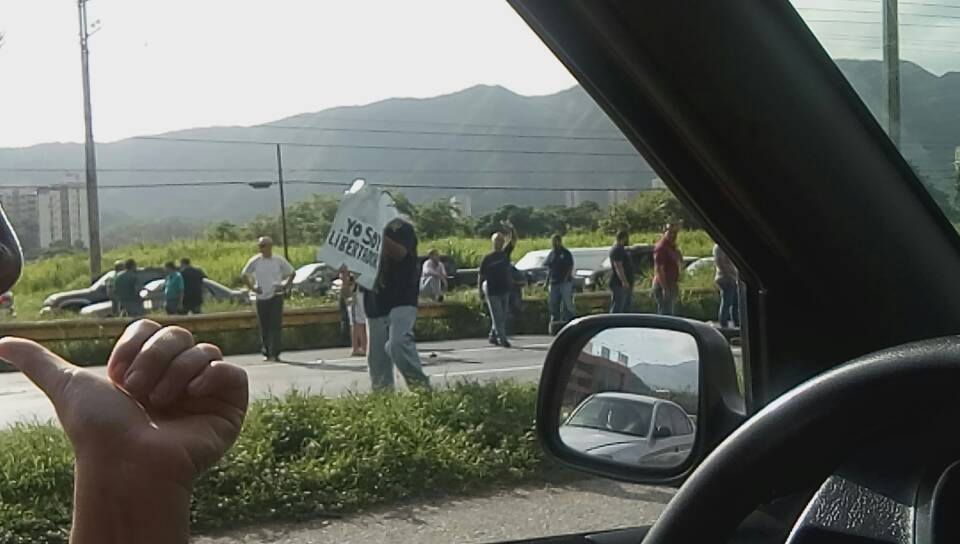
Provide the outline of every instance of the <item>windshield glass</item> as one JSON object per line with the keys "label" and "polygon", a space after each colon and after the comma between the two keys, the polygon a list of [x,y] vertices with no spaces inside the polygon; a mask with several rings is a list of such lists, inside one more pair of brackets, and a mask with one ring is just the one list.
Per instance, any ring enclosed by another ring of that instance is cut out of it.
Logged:
{"label": "windshield glass", "polygon": [[[565,472],[557,476],[534,431],[538,379],[557,330],[575,317],[611,311],[608,254],[621,230],[635,243],[655,244],[667,223],[684,225],[676,244],[684,257],[710,256],[713,242],[590,96],[506,2],[393,2],[77,1],[2,0],[0,4],[0,202],[16,229],[28,261],[16,288],[16,311],[0,312],[0,319],[31,323],[60,355],[94,369],[84,372],[106,392],[117,392],[134,373],[105,372],[113,344],[131,322],[175,323],[193,334],[169,336],[213,343],[193,351],[237,365],[249,378],[250,407],[235,443],[191,483],[191,528],[205,544],[232,543],[231,532],[282,534],[291,541],[436,542],[494,543],[609,530],[654,520],[674,489],[649,489]],[[0,484],[0,533],[17,542],[65,542],[69,533],[74,459],[52,404],[19,372],[0,373],[0,474],[19,475]],[[583,407],[570,424],[645,438],[650,428],[650,406],[614,398]],[[717,320],[721,298],[712,278],[678,274],[676,314],[703,322]],[[173,381],[189,389],[161,409],[148,398],[115,402],[145,412],[123,421],[152,421],[160,429],[214,403],[192,403],[191,390],[208,386],[183,374]],[[513,240],[517,270],[542,268],[556,234],[573,256],[552,272],[517,273],[488,255],[496,234]],[[650,292],[651,262],[635,263],[633,289],[618,289],[617,310],[654,314],[659,305]],[[608,516],[546,516],[544,507],[589,503]],[[111,271],[86,288],[100,266],[130,259],[138,270],[110,283]],[[335,274],[347,256],[358,288],[343,289]],[[443,256],[447,276],[416,262],[433,249]],[[190,356],[168,366],[198,373],[207,360]],[[344,193],[360,177],[369,191],[361,203]],[[161,270],[169,262],[182,270],[167,283]],[[90,420],[107,421],[118,415],[106,410]],[[48,296],[80,288],[85,291],[65,298]],[[82,407],[115,405],[96,399]],[[626,365],[620,352],[610,363]]]}
{"label": "windshield glass", "polygon": [[541,268],[545,265],[547,254],[539,252],[534,253],[532,252],[526,254],[516,263],[515,267],[519,270],[527,270],[537,268]]}
{"label": "windshield glass", "polygon": [[946,216],[954,223],[960,222],[960,175],[957,170],[960,163],[960,21],[960,4],[953,1],[867,0],[793,0],[793,4],[880,124],[885,129]]}
{"label": "windshield glass", "polygon": [[584,402],[573,414],[565,424],[569,426],[581,427],[602,430],[642,437],[646,437],[649,431],[652,412],[652,405],[646,402],[596,396]]}

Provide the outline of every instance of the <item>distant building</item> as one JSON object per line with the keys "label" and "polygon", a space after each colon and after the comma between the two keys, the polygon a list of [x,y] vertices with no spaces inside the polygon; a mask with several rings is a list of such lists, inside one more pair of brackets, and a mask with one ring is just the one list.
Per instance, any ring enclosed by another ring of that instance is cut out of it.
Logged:
{"label": "distant building", "polygon": [[626,202],[632,199],[638,192],[637,190],[621,189],[611,190],[607,191],[608,197],[608,202],[610,205],[614,205]]}
{"label": "distant building", "polygon": [[653,391],[637,376],[628,367],[628,360],[623,353],[612,354],[608,347],[588,345],[579,355],[564,393],[563,405],[570,410],[591,394],[604,391],[610,391],[629,392],[637,394],[649,394]]}
{"label": "distant building", "polygon": [[58,242],[62,245],[87,247],[89,243],[89,232],[85,186],[80,183],[68,183],[50,186],[0,190],[0,201],[18,234],[25,253],[30,256],[34,256]]}
{"label": "distant building", "polygon": [[459,210],[461,217],[472,217],[472,200],[471,195],[467,194],[465,195],[450,197],[450,204]]}

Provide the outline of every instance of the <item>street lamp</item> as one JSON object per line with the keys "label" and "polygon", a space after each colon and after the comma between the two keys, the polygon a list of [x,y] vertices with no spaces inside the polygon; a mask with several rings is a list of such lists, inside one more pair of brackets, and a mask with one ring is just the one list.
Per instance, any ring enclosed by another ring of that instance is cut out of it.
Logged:
{"label": "street lamp", "polygon": [[[284,257],[289,261],[287,231],[287,223],[285,209],[285,201],[282,176],[278,184],[279,188],[281,207],[281,217],[282,239],[284,253]],[[274,183],[270,181],[255,181],[253,182],[248,182],[248,186],[256,190],[269,189]]]}

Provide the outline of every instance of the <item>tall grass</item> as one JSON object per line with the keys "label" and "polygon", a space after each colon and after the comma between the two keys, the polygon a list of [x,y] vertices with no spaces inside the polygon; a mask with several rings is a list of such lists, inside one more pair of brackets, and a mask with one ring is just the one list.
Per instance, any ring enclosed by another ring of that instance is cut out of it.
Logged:
{"label": "tall grass", "polygon": [[[115,261],[134,257],[140,266],[160,266],[166,261],[188,257],[212,279],[229,286],[239,286],[240,280],[239,273],[246,261],[256,251],[253,243],[200,240],[181,240],[162,245],[144,244],[111,250],[103,255],[103,270],[111,269]],[[36,320],[44,298],[53,292],[86,287],[90,281],[86,254],[73,254],[38,260],[27,263],[22,277],[15,288],[16,304],[19,319]],[[431,248],[437,248],[441,253],[453,256],[461,268],[478,267],[481,259],[490,249],[490,240],[482,238],[445,238],[421,241],[419,251],[424,254]],[[710,254],[713,242],[704,231],[683,231],[679,239],[680,250],[686,255],[704,256]],[[603,247],[611,244],[610,236],[600,233],[569,233],[565,238],[566,247]],[[297,245],[289,247],[290,259],[295,267],[314,262],[317,248],[313,246]],[[549,238],[520,238],[513,256],[517,260],[527,252],[551,247]],[[660,235],[654,232],[632,233],[631,243],[654,243]]]}

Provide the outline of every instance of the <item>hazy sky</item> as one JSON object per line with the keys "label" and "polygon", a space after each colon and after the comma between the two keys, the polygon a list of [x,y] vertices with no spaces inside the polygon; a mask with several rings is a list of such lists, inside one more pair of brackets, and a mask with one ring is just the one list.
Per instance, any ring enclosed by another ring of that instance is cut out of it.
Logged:
{"label": "hazy sky", "polygon": [[[389,97],[429,97],[482,83],[502,85],[520,94],[547,94],[569,87],[576,82],[509,7],[500,1],[432,1],[212,0],[90,0],[90,21],[101,20],[103,28],[91,39],[95,134],[99,141],[205,125],[247,125],[334,106],[363,104]],[[0,31],[7,36],[0,57],[0,146],[21,146],[50,141],[82,140],[82,112],[76,0],[0,0]],[[954,0],[902,1],[904,56],[937,73],[960,69],[960,4],[947,5]],[[804,8],[824,8],[801,12],[836,57],[879,58],[879,0],[797,0]]]}
{"label": "hazy sky", "polygon": [[674,365],[699,359],[699,352],[694,338],[686,333],[667,330],[636,328],[615,328],[602,331],[592,339],[588,349],[594,355],[601,355],[601,347],[607,347],[611,352],[611,359],[616,361],[618,353],[628,354],[630,366],[640,363]]}

